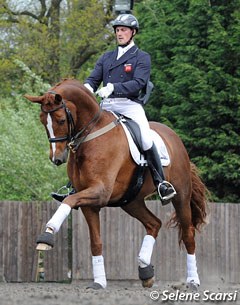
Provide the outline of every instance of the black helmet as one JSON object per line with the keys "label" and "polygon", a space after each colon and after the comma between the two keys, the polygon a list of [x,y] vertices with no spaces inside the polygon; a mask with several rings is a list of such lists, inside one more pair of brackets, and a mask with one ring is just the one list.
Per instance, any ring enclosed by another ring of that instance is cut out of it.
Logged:
{"label": "black helmet", "polygon": [[117,26],[123,26],[131,28],[136,30],[137,32],[139,29],[139,25],[138,21],[135,16],[134,16],[130,14],[121,14],[114,20],[112,25],[114,29],[115,30]]}

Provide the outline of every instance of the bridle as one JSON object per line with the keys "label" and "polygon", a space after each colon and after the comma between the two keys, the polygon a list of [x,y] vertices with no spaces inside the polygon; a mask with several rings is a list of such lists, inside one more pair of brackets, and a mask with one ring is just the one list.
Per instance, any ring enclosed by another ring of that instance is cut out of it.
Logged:
{"label": "bridle", "polygon": [[[68,109],[64,100],[62,98],[62,101],[60,105],[53,109],[49,110],[45,110],[41,104],[41,108],[42,112],[47,113],[47,114],[52,113],[62,108],[65,110],[67,118],[68,126],[68,134],[62,137],[49,138],[49,142],[51,143],[62,142],[67,141],[67,147],[74,153],[76,152],[79,147],[81,143],[85,142],[86,139],[91,131],[99,120],[102,110],[101,104],[99,110],[90,121],[90,122],[79,131],[76,134],[74,121],[70,110]],[[48,93],[53,94],[57,94],[57,92],[52,91],[48,91]],[[86,132],[86,134],[83,133]]]}
{"label": "bridle", "polygon": [[[64,100],[62,100],[61,104],[57,107],[53,109],[49,110],[44,110],[43,106],[41,104],[41,108],[42,112],[49,114],[55,112],[60,109],[63,108],[65,111],[67,119],[68,125],[68,134],[62,137],[57,137],[53,138],[49,137],[49,142],[52,143],[68,141],[69,142],[72,138],[74,136],[75,130],[75,126],[73,118],[71,113],[69,109],[68,109]],[[51,93],[56,94],[53,92],[48,92]]]}

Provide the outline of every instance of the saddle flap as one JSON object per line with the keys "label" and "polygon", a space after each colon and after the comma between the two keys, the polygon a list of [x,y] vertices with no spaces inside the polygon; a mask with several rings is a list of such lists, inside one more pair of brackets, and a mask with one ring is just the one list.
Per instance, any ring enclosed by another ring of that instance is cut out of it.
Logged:
{"label": "saddle flap", "polygon": [[132,138],[140,153],[143,154],[144,152],[142,146],[141,134],[140,129],[137,123],[131,119],[126,117],[124,117],[124,119],[122,121],[128,129],[129,132]]}

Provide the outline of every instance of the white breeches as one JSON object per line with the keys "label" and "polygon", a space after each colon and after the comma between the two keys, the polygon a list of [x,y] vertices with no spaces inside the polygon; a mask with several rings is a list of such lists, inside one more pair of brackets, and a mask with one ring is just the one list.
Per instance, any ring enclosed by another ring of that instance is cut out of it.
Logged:
{"label": "white breeches", "polygon": [[102,108],[105,110],[111,111],[115,111],[125,116],[130,118],[138,124],[140,129],[142,140],[142,144],[143,150],[147,150],[151,148],[153,143],[152,137],[151,135],[149,123],[142,105],[139,104],[129,99],[125,98],[107,98],[102,101]]}

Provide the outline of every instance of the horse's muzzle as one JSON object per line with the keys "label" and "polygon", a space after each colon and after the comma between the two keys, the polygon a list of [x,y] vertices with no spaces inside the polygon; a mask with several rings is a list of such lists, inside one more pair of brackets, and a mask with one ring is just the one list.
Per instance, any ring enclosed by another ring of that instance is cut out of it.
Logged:
{"label": "horse's muzzle", "polygon": [[57,166],[59,166],[64,163],[64,161],[63,163],[61,159],[54,159],[53,163]]}
{"label": "horse's muzzle", "polygon": [[60,166],[62,164],[67,162],[68,154],[68,149],[66,148],[63,152],[62,154],[57,154],[57,155],[55,154],[54,158],[51,159],[51,160],[56,166]]}

